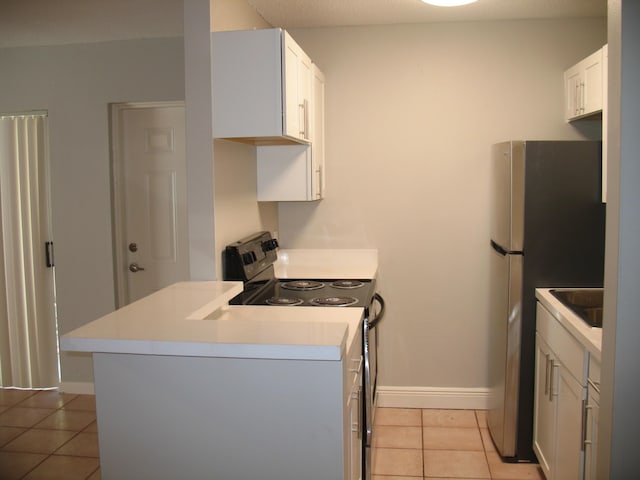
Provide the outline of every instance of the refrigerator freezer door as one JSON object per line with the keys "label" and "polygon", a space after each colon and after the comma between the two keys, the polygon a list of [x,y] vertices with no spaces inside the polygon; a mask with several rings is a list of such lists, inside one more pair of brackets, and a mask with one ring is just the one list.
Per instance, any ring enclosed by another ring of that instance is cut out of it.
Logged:
{"label": "refrigerator freezer door", "polygon": [[516,453],[516,441],[518,414],[518,406],[522,305],[522,278],[523,256],[519,254],[505,254],[494,248],[491,253],[491,307],[490,316],[491,339],[490,384],[491,388],[488,418],[488,426],[499,453],[504,457],[513,457]]}
{"label": "refrigerator freezer door", "polygon": [[491,189],[492,201],[491,210],[492,214],[491,221],[491,239],[508,252],[521,252],[523,248],[524,226],[524,152],[525,144],[521,141],[499,143],[493,146],[492,159],[492,182]]}

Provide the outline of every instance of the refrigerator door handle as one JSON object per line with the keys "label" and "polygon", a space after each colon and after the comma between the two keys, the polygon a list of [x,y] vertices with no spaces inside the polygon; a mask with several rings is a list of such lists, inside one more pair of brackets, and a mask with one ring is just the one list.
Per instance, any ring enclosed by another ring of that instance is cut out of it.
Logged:
{"label": "refrigerator door handle", "polygon": [[492,248],[498,253],[503,256],[510,255],[523,255],[524,253],[523,251],[519,250],[507,250],[505,249],[493,240],[491,240],[490,243]]}

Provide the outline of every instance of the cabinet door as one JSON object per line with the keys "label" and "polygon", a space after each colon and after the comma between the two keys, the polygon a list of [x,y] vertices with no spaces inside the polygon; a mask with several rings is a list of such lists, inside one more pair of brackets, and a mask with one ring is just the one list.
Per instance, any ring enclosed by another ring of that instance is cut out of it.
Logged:
{"label": "cabinet door", "polygon": [[312,104],[310,108],[311,116],[309,126],[311,145],[257,146],[257,201],[312,201],[322,199],[324,195],[324,77],[321,71],[313,65],[313,81]]}
{"label": "cabinet door", "polygon": [[312,146],[306,145],[293,145],[289,146],[263,146],[257,147],[257,201],[305,201],[314,200],[312,188],[313,171],[312,162]]}
{"label": "cabinet door", "polygon": [[603,110],[603,76],[606,72],[603,71],[602,52],[601,48],[565,72],[565,118],[569,121],[585,117]]}
{"label": "cabinet door", "polygon": [[552,478],[551,473],[551,466],[554,461],[555,427],[556,420],[555,411],[551,389],[551,376],[554,359],[549,347],[540,335],[536,335],[536,368],[534,414],[534,441],[533,448],[545,476],[548,480]]}
{"label": "cabinet door", "polygon": [[585,389],[561,364],[556,367],[557,374],[557,433],[555,467],[554,479],[582,479],[583,452],[582,447],[582,429],[583,401],[586,395]]}
{"label": "cabinet door", "polygon": [[363,392],[361,384],[362,375],[359,375],[358,380],[354,385],[349,406],[350,422],[351,426],[349,452],[350,475],[349,480],[361,480],[362,464],[362,396]]}
{"label": "cabinet door", "polygon": [[582,103],[583,109],[582,114],[585,115],[601,111],[603,107],[603,77],[602,50],[599,50],[588,57],[582,62],[584,71],[584,78],[582,90]]}
{"label": "cabinet door", "polygon": [[598,424],[599,414],[599,394],[595,388],[590,383],[588,390],[585,428],[586,426],[585,439],[585,469],[584,480],[597,480],[596,472]]}
{"label": "cabinet door", "polygon": [[278,28],[248,31],[232,31],[216,32],[212,34],[213,138],[241,139],[255,137],[260,138],[281,137],[283,133],[282,52],[281,32]]}
{"label": "cabinet door", "polygon": [[312,198],[321,200],[324,196],[325,181],[324,174],[325,153],[324,115],[325,82],[323,73],[318,69],[316,65],[312,65],[312,111],[311,120],[312,162],[313,173],[312,190]]}
{"label": "cabinet door", "polygon": [[565,117],[567,121],[575,118],[580,115],[581,103],[581,93],[582,76],[580,66],[576,65],[565,72]]}
{"label": "cabinet door", "polygon": [[287,135],[306,141],[310,141],[310,129],[311,77],[312,63],[310,59],[288,33],[284,31],[283,47],[284,67],[284,97],[285,107],[284,130]]}

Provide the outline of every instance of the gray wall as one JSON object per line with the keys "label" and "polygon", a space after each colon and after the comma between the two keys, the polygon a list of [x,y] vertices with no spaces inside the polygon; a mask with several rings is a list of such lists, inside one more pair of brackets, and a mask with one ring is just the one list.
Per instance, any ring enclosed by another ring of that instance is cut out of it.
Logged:
{"label": "gray wall", "polygon": [[[65,333],[114,309],[114,292],[110,192],[109,125],[108,105],[113,102],[184,100],[184,59],[182,38],[121,41],[63,46],[0,49],[0,112],[15,112],[31,110],[45,110],[49,111],[53,222],[55,250],[58,317],[60,333]],[[61,361],[63,382],[92,382],[90,355],[62,353]]]}
{"label": "gray wall", "polygon": [[640,478],[640,464],[637,460],[636,442],[640,432],[640,417],[637,411],[638,397],[640,393],[640,324],[639,320],[640,302],[640,256],[637,249],[640,244],[640,188],[640,164],[638,152],[640,152],[640,99],[638,95],[640,80],[640,3],[635,0],[609,0],[609,137],[608,160],[610,166],[608,180],[609,201],[607,207],[607,244],[605,274],[605,321],[603,333],[602,388],[598,445],[599,450],[597,478],[603,480]]}
{"label": "gray wall", "polygon": [[512,139],[600,139],[600,121],[569,125],[563,119],[563,71],[606,43],[606,19],[484,22],[291,30],[294,37],[326,74],[326,199],[316,204],[282,203],[279,209],[281,243],[289,248],[378,247],[380,254],[380,288],[388,303],[388,315],[380,327],[381,386],[437,388],[484,388],[488,386],[488,340],[489,192],[489,156],[491,143]]}

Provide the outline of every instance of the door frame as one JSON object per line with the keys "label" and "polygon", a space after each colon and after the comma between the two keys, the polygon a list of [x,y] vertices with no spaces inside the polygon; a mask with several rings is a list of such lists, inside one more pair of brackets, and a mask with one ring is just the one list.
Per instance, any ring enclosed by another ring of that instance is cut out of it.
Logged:
{"label": "door frame", "polygon": [[119,132],[120,128],[120,113],[125,110],[170,107],[185,107],[185,101],[157,101],[153,102],[126,102],[109,104],[110,126],[110,134],[111,188],[111,200],[112,206],[111,210],[114,283],[115,302],[117,310],[127,304],[126,300],[128,296],[128,277],[122,267],[126,262],[125,254],[126,232],[124,227],[125,217],[125,201],[124,160],[121,149]]}

